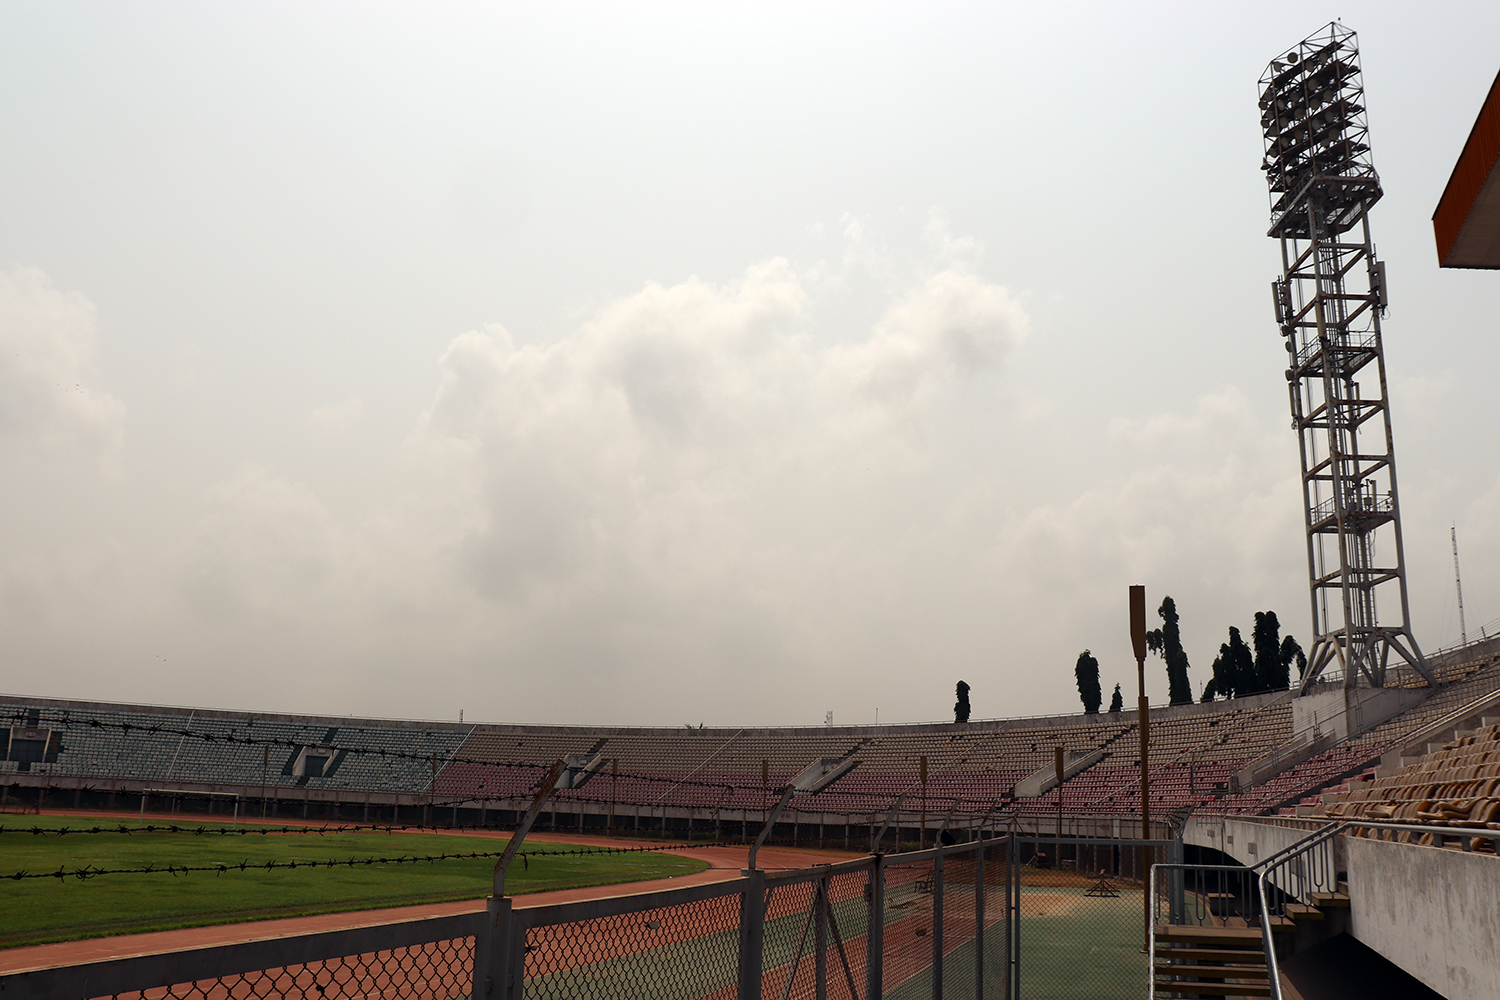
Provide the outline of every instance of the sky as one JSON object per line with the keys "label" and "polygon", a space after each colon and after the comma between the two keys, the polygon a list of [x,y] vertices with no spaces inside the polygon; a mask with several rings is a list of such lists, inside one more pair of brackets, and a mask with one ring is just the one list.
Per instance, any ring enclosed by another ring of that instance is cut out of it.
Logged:
{"label": "sky", "polygon": [[[241,709],[517,723],[734,726],[950,720],[956,681],[969,682],[975,719],[1079,711],[1072,665],[1086,647],[1132,703],[1127,587],[1176,598],[1196,692],[1228,628],[1271,608],[1300,640],[1310,629],[1297,457],[1268,285],[1279,266],[1260,161],[1257,81],[1269,60],[1337,16],[1360,34],[1373,158],[1387,194],[1371,215],[1392,298],[1384,327],[1415,634],[1428,652],[1460,640],[1449,527],[1457,526],[1468,632],[1500,623],[1500,440],[1493,415],[1500,273],[1439,270],[1429,219],[1496,71],[1500,6],[1479,3],[973,4],[9,4],[0,16],[0,607],[0,689],[15,694]],[[1147,693],[1165,700],[1165,670],[1151,658]]]}

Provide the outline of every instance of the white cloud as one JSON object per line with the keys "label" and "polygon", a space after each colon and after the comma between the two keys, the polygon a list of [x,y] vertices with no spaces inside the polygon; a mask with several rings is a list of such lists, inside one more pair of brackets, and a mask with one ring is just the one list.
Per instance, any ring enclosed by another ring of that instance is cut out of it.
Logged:
{"label": "white cloud", "polygon": [[308,620],[317,616],[329,601],[358,604],[361,598],[348,528],[340,524],[306,486],[292,482],[262,466],[247,464],[207,492],[201,516],[186,546],[183,568],[185,601],[200,619],[216,622]]}
{"label": "white cloud", "polygon": [[85,455],[102,460],[111,458],[119,444],[124,410],[119,401],[92,386],[95,309],[82,295],[57,291],[43,273],[30,267],[0,271],[0,444],[36,456]]}
{"label": "white cloud", "polygon": [[[897,301],[862,342],[815,349],[798,328],[808,292],[784,259],[750,268],[742,280],[722,289],[694,280],[669,288],[653,285],[604,309],[572,336],[551,345],[516,348],[502,328],[459,336],[443,358],[444,380],[424,428],[430,441],[456,448],[463,455],[457,476],[471,481],[479,511],[461,557],[483,589],[509,594],[522,585],[594,571],[621,557],[641,559],[641,571],[668,549],[702,566],[746,561],[760,545],[776,542],[831,509],[859,503],[855,483],[889,475],[894,435],[921,421],[937,385],[977,373],[994,372],[1026,328],[1026,316],[1005,289],[953,268],[932,276]],[[830,468],[857,464],[868,469],[849,480],[824,475]],[[801,490],[801,504],[785,505],[787,490]]]}
{"label": "white cloud", "polygon": [[[441,359],[438,392],[409,443],[400,501],[356,517],[334,513],[308,485],[268,467],[246,464],[208,491],[179,551],[140,561],[131,627],[152,639],[172,634],[172,689],[171,701],[242,699],[277,707],[291,690],[364,711],[430,715],[453,689],[483,716],[566,722],[796,721],[807,707],[789,708],[782,691],[848,718],[880,698],[887,718],[941,718],[959,675],[974,684],[979,715],[1071,706],[1070,658],[1088,645],[1121,680],[1126,636],[1115,620],[1129,582],[1178,597],[1190,653],[1204,669],[1226,625],[1300,598],[1298,498],[1286,441],[1229,388],[1184,403],[1185,409],[1073,430],[1098,438],[1097,473],[1079,489],[1055,485],[1047,470],[1080,459],[1069,439],[1024,450],[1013,440],[1042,430],[1006,400],[1031,322],[1015,295],[954,259],[891,290],[861,337],[829,338],[811,325],[831,284],[778,258],[750,268],[735,282],[652,285],[608,305],[553,343],[517,345],[499,325],[455,337]],[[32,603],[52,601],[63,582],[15,563],[8,588]],[[117,604],[118,570],[76,605]],[[359,412],[356,401],[320,408],[322,426],[337,426]],[[1070,407],[1033,383],[1025,395],[1064,415]]]}
{"label": "white cloud", "polygon": [[364,409],[362,400],[358,397],[352,397],[341,402],[324,404],[313,409],[309,415],[307,425],[313,431],[326,434],[340,434],[347,431],[359,422],[363,415]]}

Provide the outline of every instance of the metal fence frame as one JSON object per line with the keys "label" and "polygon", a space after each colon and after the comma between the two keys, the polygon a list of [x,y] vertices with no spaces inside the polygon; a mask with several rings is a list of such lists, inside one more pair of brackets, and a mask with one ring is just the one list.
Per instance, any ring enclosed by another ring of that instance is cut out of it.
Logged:
{"label": "metal fence frame", "polygon": [[[803,924],[796,962],[803,961],[803,946],[811,934],[816,997],[846,991],[868,999],[886,995],[887,872],[895,866],[927,866],[916,892],[931,896],[930,957],[909,950],[903,954],[931,962],[916,975],[930,976],[932,1000],[944,997],[944,962],[953,963],[953,936],[944,934],[944,917],[973,928],[974,998],[984,997],[986,962],[992,971],[1000,962],[1005,1000],[1020,997],[1019,857],[1021,843],[1113,845],[1123,847],[1171,847],[1170,841],[1095,840],[1028,834],[1006,835],[894,855],[878,855],[791,871],[750,870],[723,881],[680,888],[531,907],[515,906],[512,897],[491,897],[483,911],[152,954],[0,975],[0,992],[9,1000],[110,996],[242,976],[289,967],[316,967],[318,963],[472,938],[471,997],[475,1000],[518,1000],[526,994],[527,931],[732,897],[738,913],[735,995],[744,1000],[762,997],[769,893],[811,883],[813,891]],[[840,928],[828,895],[833,879],[865,873],[865,926]],[[945,871],[957,862],[973,866],[963,874],[964,890],[945,898]],[[1003,925],[1003,954],[985,955],[986,920]],[[844,945],[864,937],[865,975],[857,977]],[[986,853],[1006,869],[1003,880],[986,876]],[[985,907],[990,892],[1004,892],[1002,915]],[[220,983],[196,993],[225,992]],[[789,994],[796,965],[784,981]],[[972,902],[966,894],[970,878],[974,888]],[[953,971],[962,981],[968,972]]]}

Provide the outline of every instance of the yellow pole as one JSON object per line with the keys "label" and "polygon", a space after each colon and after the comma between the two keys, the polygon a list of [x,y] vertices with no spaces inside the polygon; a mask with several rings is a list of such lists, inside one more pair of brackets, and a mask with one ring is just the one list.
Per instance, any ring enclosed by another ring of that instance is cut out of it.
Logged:
{"label": "yellow pole", "polygon": [[[1141,835],[1143,840],[1151,840],[1150,827],[1149,772],[1149,706],[1144,685],[1144,663],[1147,651],[1146,634],[1146,603],[1144,586],[1132,585],[1129,590],[1130,625],[1133,650],[1138,663],[1138,725],[1140,736]],[[1143,893],[1144,935],[1143,950],[1149,951],[1152,931],[1152,900],[1150,896],[1150,873],[1153,860],[1151,848],[1143,845],[1141,849],[1141,866]]]}

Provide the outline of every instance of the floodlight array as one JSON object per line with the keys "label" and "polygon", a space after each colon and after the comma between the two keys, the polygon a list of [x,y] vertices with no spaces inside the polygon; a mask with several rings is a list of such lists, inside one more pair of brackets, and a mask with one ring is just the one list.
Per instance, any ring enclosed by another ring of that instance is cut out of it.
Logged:
{"label": "floodlight array", "polygon": [[1331,235],[1346,231],[1381,194],[1378,178],[1371,162],[1356,34],[1335,22],[1271,62],[1261,80],[1260,104],[1265,150],[1263,164],[1272,200],[1272,236],[1308,236],[1309,222],[1298,209],[1309,195],[1321,198]]}

